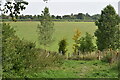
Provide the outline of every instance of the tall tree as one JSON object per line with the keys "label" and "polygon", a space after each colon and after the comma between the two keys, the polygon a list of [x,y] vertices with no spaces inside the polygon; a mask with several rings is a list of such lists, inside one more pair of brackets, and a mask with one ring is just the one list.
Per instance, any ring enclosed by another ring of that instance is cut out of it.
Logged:
{"label": "tall tree", "polygon": [[40,22],[42,24],[38,25],[39,41],[40,45],[43,45],[44,47],[48,46],[52,41],[53,43],[53,37],[54,27],[53,29],[54,24],[52,20],[52,17],[50,15],[49,10],[46,6],[43,12],[42,10],[42,12]]}
{"label": "tall tree", "polygon": [[96,26],[98,26],[98,28],[95,33],[95,35],[97,38],[97,43],[98,49],[102,51],[104,49],[112,48],[113,49],[117,49],[118,46],[116,44],[120,43],[117,41],[120,39],[116,39],[119,37],[116,37],[119,33],[118,34],[119,30],[119,26],[118,28],[119,20],[119,16],[117,15],[115,10],[114,7],[113,7],[110,5],[109,5],[105,7],[101,12],[100,18],[95,22]]}

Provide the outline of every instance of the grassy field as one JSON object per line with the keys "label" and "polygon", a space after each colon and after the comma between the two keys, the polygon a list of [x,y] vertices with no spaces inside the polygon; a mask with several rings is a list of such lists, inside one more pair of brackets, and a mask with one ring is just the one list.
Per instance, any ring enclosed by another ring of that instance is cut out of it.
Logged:
{"label": "grassy field", "polygon": [[55,68],[53,69],[54,68],[49,68],[40,72],[41,73],[36,73],[29,75],[29,77],[40,78],[117,78],[118,76],[118,72],[116,67],[114,64],[114,67],[111,67],[109,64],[101,62],[102,61],[96,61],[98,60],[94,61],[82,61],[82,60],[80,61],[66,60],[62,66],[60,67]]}
{"label": "grassy field", "polygon": [[[58,43],[62,38],[66,38],[68,43],[68,47],[66,48],[68,48],[68,52],[70,52],[70,54],[72,50],[73,52],[72,46],[74,42],[72,39],[73,36],[75,32],[75,29],[79,29],[82,33],[81,36],[84,36],[85,32],[88,32],[93,35],[97,27],[95,26],[94,22],[55,22],[54,29],[55,27],[54,39],[55,37],[55,42],[54,42],[48,47],[47,48],[48,50],[53,51],[58,51]],[[36,47],[43,47],[39,45],[38,39],[37,26],[39,23],[40,22],[10,22],[10,24],[15,28],[17,35],[21,38],[25,38],[23,39],[28,40],[36,43]]]}

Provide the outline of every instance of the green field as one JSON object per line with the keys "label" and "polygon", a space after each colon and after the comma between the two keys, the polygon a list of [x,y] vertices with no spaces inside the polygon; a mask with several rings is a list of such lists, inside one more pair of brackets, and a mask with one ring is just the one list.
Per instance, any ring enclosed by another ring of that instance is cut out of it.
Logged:
{"label": "green field", "polygon": [[118,74],[118,70],[117,72],[116,67],[115,65],[112,67],[110,67],[110,65],[106,63],[100,62],[102,61],[96,61],[98,60],[94,61],[82,61],[84,60],[78,61],[70,60],[66,60],[62,66],[61,67],[51,68],[46,69],[38,73],[33,73],[29,75],[29,77],[34,78],[117,78]]}
{"label": "green field", "polygon": [[[66,38],[68,43],[68,48],[67,46],[68,52],[72,53],[70,52],[73,51],[72,46],[74,42],[72,39],[73,36],[75,32],[75,29],[79,29],[82,33],[81,36],[84,36],[85,32],[88,32],[93,35],[97,27],[95,26],[94,22],[56,22],[54,23],[55,25],[54,24],[55,31],[54,36],[55,42],[54,42],[48,47],[47,48],[48,50],[53,51],[58,51],[58,43],[62,38]],[[10,22],[10,23],[14,28],[15,29],[17,34],[21,39],[24,38],[26,40],[31,41],[36,43],[36,47],[41,47],[39,44],[38,40],[37,25],[41,22]]]}

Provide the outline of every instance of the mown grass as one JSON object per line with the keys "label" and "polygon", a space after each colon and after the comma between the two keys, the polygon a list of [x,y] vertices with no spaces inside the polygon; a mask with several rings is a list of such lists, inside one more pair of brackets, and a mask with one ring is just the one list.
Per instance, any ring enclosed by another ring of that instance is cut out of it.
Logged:
{"label": "mown grass", "polygon": [[117,68],[113,69],[110,65],[97,60],[95,61],[78,61],[70,60],[66,60],[62,66],[60,67],[55,68],[53,69],[54,68],[49,68],[38,73],[35,73],[28,76],[32,78],[34,77],[35,78],[117,78],[118,76]]}
{"label": "mown grass", "polygon": [[[79,29],[82,33],[81,36],[84,36],[86,32],[89,32],[92,36],[97,28],[94,23],[95,22],[55,22],[55,27],[54,25],[55,31],[54,36],[55,42],[54,42],[49,46],[47,48],[48,50],[53,51],[58,51],[58,43],[62,38],[66,38],[67,40],[68,45],[67,49],[68,47],[68,52],[71,53],[73,51],[72,46],[74,42],[72,39],[73,36],[75,32],[75,29]],[[10,22],[10,24],[15,28],[17,35],[21,38],[25,38],[23,39],[28,40],[36,43],[36,47],[41,47],[43,46],[39,45],[38,36],[37,29],[37,25],[41,22]]]}

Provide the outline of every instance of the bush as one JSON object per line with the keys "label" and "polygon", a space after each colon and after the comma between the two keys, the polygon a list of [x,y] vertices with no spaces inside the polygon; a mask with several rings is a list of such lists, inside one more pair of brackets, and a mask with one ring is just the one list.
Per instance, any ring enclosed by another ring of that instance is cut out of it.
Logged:
{"label": "bush", "polygon": [[117,56],[119,56],[119,52],[117,51],[115,51],[110,49],[105,51],[101,54],[103,54],[103,59],[102,57],[101,61],[109,63],[113,63],[118,62],[119,57]]}
{"label": "bush", "polygon": [[22,78],[27,77],[29,73],[32,73],[43,70],[43,68],[53,66],[57,66],[61,64],[62,64],[62,62],[64,58],[65,57],[63,57],[57,53],[56,54],[53,52],[49,52],[50,53],[48,56],[48,52],[43,50],[41,49],[39,49],[35,48],[35,44],[24,40],[19,39],[15,34],[15,32],[13,28],[11,28],[11,26],[9,24],[3,23],[3,28],[2,33],[3,31],[2,38],[3,38],[2,43],[3,46],[2,47],[3,51],[2,49],[2,62],[3,74],[3,78]]}
{"label": "bush", "polygon": [[96,49],[94,45],[92,39],[94,38],[88,33],[86,33],[86,36],[81,38],[80,38],[79,42],[80,46],[79,45],[78,50],[82,52],[82,53],[87,52],[91,52],[95,50]]}
{"label": "bush", "polygon": [[75,33],[72,39],[73,39],[75,43],[73,45],[74,55],[76,55],[78,51],[79,43],[79,39],[81,35],[81,33],[79,29],[77,29],[76,28]]}
{"label": "bush", "polygon": [[[35,62],[38,66],[39,64],[40,69],[41,68],[54,67],[62,64],[62,62],[64,58],[63,56],[58,53],[54,52],[49,52],[41,51],[40,49],[40,52],[39,52],[35,54],[37,58],[36,58]],[[33,67],[34,67],[34,66],[33,65]],[[39,50],[38,50],[38,51],[39,51]]]}
{"label": "bush", "polygon": [[[21,40],[17,37],[11,37],[5,40],[7,41],[2,43],[4,43],[3,47],[2,56],[3,72],[3,77],[8,77],[13,74],[13,75],[15,74],[24,77],[27,71],[28,69],[29,71],[29,65],[34,63],[30,63],[29,60],[31,60],[34,54],[33,52],[33,48],[35,47],[34,43],[32,43]],[[6,74],[4,74],[4,73],[8,73]]]}
{"label": "bush", "polygon": [[112,55],[113,54],[109,53],[104,56],[103,57],[101,61],[109,63],[111,63],[112,59]]}
{"label": "bush", "polygon": [[59,53],[63,52],[62,53],[64,56],[67,51],[66,47],[67,45],[66,39],[62,39],[59,43],[59,50],[58,48]]}

